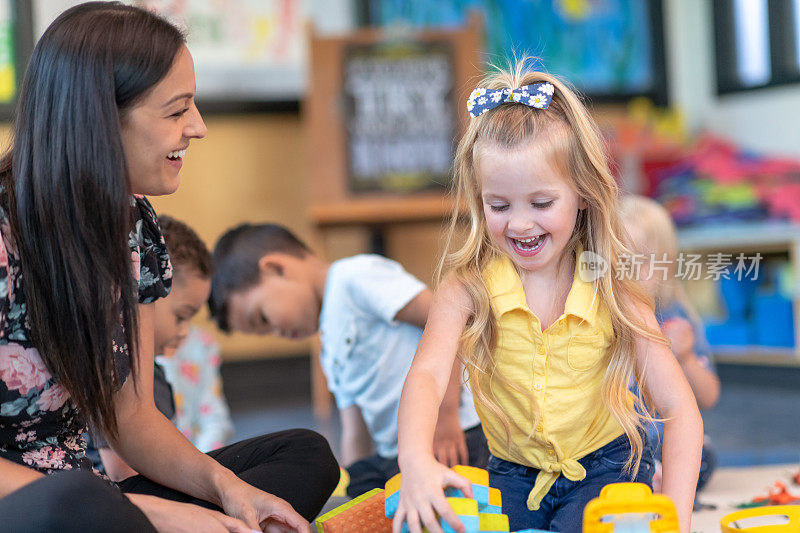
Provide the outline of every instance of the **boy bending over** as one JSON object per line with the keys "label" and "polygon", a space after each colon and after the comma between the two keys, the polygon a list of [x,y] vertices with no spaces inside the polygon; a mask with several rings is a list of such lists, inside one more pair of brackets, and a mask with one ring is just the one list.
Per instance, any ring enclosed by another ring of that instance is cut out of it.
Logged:
{"label": "boy bending over", "polygon": [[[285,227],[268,224],[254,225],[246,224],[230,230],[220,238],[213,253],[214,270],[210,302],[212,316],[222,330],[279,336],[296,339],[320,333],[322,368],[339,409],[342,426],[342,461],[351,477],[347,495],[355,497],[373,488],[382,487],[388,479],[399,471],[397,463],[397,413],[402,388],[427,319],[432,293],[423,283],[407,272],[398,263],[377,255],[358,255],[328,263],[315,254]],[[440,410],[434,447],[437,459],[446,465],[465,464],[484,466],[488,458],[488,449],[469,389],[461,380],[462,373],[460,365],[451,382]]]}

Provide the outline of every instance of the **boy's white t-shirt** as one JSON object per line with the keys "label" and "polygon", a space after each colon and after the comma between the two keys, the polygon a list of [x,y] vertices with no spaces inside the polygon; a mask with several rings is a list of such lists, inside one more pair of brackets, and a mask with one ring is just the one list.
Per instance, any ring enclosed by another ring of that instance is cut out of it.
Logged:
{"label": "boy's white t-shirt", "polygon": [[[396,262],[378,255],[362,254],[332,262],[328,273],[319,322],[322,349],[321,356],[322,367],[339,409],[358,405],[380,457],[391,458],[397,456],[397,415],[402,388],[422,333],[420,328],[394,319],[395,315],[426,288],[425,284],[406,271]],[[465,383],[461,392],[459,417],[462,429],[468,429],[480,424],[471,393]]]}

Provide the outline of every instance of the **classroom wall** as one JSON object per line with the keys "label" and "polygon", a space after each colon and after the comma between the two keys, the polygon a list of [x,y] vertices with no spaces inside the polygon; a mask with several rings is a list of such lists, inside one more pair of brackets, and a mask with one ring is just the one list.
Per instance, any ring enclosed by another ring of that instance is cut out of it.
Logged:
{"label": "classroom wall", "polygon": [[[357,228],[337,228],[322,234],[315,230],[307,215],[307,160],[312,156],[305,148],[305,134],[300,115],[290,114],[211,115],[205,117],[209,132],[205,139],[192,142],[185,160],[180,190],[170,197],[150,198],[159,213],[168,213],[191,224],[210,247],[226,228],[244,221],[279,221],[290,227],[330,260],[370,249],[370,235],[366,230]],[[672,0],[664,3],[670,89],[674,103],[683,110],[693,131],[708,129],[748,147],[772,153],[800,155],[800,132],[794,116],[800,107],[800,86],[770,89],[722,97],[715,96],[713,68],[713,36],[710,3],[693,0]],[[430,282],[442,237],[441,224],[434,222],[388,227],[385,234],[387,255],[402,262],[407,269],[425,281]],[[221,337],[224,358],[231,359],[308,353],[310,341],[297,342],[234,335]],[[330,31],[341,31],[351,23],[352,12],[328,25]],[[0,139],[8,139],[9,124],[0,124]],[[199,323],[208,324],[206,317],[200,317]],[[344,0],[336,0],[339,6],[345,5]]]}
{"label": "classroom wall", "polygon": [[800,84],[745,92],[721,96],[716,96],[714,56],[714,41],[711,2],[692,0],[670,0],[664,3],[665,17],[665,33],[668,58],[668,76],[674,103],[684,111],[689,125],[694,132],[706,130],[732,140],[744,147],[770,154],[800,156],[800,127],[795,116],[800,108]]}

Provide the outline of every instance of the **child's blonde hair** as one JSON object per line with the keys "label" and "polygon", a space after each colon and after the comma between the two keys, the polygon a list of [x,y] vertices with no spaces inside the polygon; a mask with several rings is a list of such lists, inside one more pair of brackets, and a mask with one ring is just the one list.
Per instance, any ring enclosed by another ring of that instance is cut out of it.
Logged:
{"label": "child's blonde hair", "polygon": [[[678,249],[676,228],[667,210],[655,200],[640,195],[625,195],[620,202],[620,212],[622,220],[632,237],[639,236],[642,242],[637,242],[633,237],[628,244],[633,251],[644,256],[646,261],[653,259],[660,263],[666,274],[659,274],[657,285],[653,285],[652,294],[657,308],[665,308],[677,304],[681,305],[688,315],[691,322],[700,323],[699,317],[694,310],[683,287],[678,278]],[[656,276],[651,266],[650,276]]]}
{"label": "child's blonde hair", "polygon": [[[446,273],[460,282],[471,297],[474,311],[462,333],[459,357],[464,361],[476,399],[503,422],[510,447],[510,422],[491,392],[495,382],[528,395],[537,410],[532,394],[501,375],[492,356],[497,343],[498,325],[482,275],[488,264],[503,253],[492,243],[484,217],[481,189],[475,167],[476,152],[480,143],[491,143],[502,148],[514,149],[535,143],[540,152],[565,177],[570,177],[577,193],[586,203],[586,208],[579,211],[574,232],[565,249],[575,254],[579,248],[596,253],[613,266],[621,255],[628,253],[618,212],[617,185],[608,167],[600,135],[587,110],[574,92],[553,75],[525,70],[526,61],[522,60],[511,70],[494,72],[485,77],[480,86],[488,89],[517,88],[539,82],[550,82],[555,88],[549,107],[543,110],[516,103],[504,103],[471,121],[457,148],[454,164],[454,184],[455,206],[447,234],[445,251],[436,270],[438,283]],[[634,280],[616,279],[612,268],[596,282],[598,295],[609,311],[614,334],[607,356],[607,367],[602,390],[605,405],[622,426],[631,444],[631,452],[625,467],[631,473],[638,471],[644,443],[640,431],[645,422],[653,421],[652,412],[645,405],[652,405],[645,386],[641,387],[632,404],[628,388],[633,378],[643,386],[644,382],[635,364],[635,339],[641,335],[664,342],[660,333],[648,329],[639,318],[642,305],[652,307],[652,301]],[[469,225],[466,239],[456,244],[457,236],[463,235],[459,223],[464,205],[468,209]]]}

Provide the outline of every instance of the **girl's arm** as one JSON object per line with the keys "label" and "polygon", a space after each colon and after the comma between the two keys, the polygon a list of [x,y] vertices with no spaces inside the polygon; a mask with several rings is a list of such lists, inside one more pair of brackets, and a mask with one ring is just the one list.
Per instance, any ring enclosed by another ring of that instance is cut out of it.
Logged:
{"label": "girl's arm", "polygon": [[218,505],[229,515],[243,520],[250,528],[261,529],[259,524],[270,522],[287,524],[295,531],[310,532],[309,524],[283,500],[259,490],[239,479],[235,474],[195,448],[155,406],[153,398],[153,377],[154,373],[153,336],[154,319],[153,304],[139,305],[139,353],[135,385],[133,378],[129,378],[115,397],[115,410],[120,425],[117,439],[108,439],[114,449],[128,465],[146,477],[163,485]]}
{"label": "girl's arm", "polygon": [[[459,411],[461,392],[461,373],[462,367],[460,361],[455,360],[451,374],[451,378],[440,406],[433,439],[434,455],[439,461],[448,466],[452,466],[459,463],[466,464],[469,459],[465,434],[460,424]],[[414,325],[422,329],[425,329],[433,298],[433,292],[426,288],[421,292],[396,314],[395,319]]]}
{"label": "girl's arm", "polygon": [[698,405],[701,409],[709,409],[715,405],[719,397],[720,391],[720,381],[716,374],[706,366],[702,364],[698,355],[695,351],[695,334],[691,323],[683,318],[674,318],[662,323],[662,331],[669,339],[675,356],[682,368],[696,398]]}
{"label": "girl's arm", "polygon": [[460,335],[470,314],[471,305],[466,290],[455,280],[448,277],[435,292],[425,328],[413,362],[403,388],[398,416],[399,464],[402,474],[402,482],[399,507],[393,523],[393,531],[400,533],[403,522],[407,523],[411,533],[420,533],[423,525],[432,533],[442,533],[437,521],[436,512],[457,531],[463,532],[464,528],[445,499],[443,489],[449,485],[458,488],[471,497],[471,486],[469,481],[437,462],[433,453],[433,439],[438,410],[450,382],[450,376],[456,357]]}
{"label": "girl's arm", "polygon": [[[655,408],[664,420],[663,455],[663,481],[662,490],[676,505],[682,533],[690,532],[691,516],[699,471],[703,436],[703,423],[694,396],[681,368],[668,347],[656,341],[641,336],[636,342],[637,367],[644,376],[644,380],[651,395]],[[640,316],[651,331],[659,331],[659,327],[653,312],[650,308],[640,307]]]}
{"label": "girl's arm", "polygon": [[681,367],[688,381],[695,396],[699,408],[704,410],[712,408],[716,403],[720,394],[720,382],[717,375],[702,364],[697,356],[693,354],[692,357],[681,363]]}

